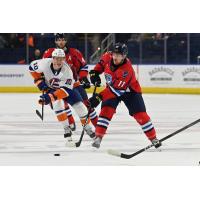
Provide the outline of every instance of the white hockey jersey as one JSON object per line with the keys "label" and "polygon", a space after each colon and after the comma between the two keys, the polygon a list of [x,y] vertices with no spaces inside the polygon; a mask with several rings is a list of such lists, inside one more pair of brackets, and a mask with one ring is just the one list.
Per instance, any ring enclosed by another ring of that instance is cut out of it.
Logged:
{"label": "white hockey jersey", "polygon": [[63,67],[60,70],[56,71],[53,69],[52,58],[45,58],[43,59],[32,61],[29,67],[30,72],[32,73],[36,72],[37,73],[43,74],[46,83],[50,88],[57,89],[62,87],[66,87],[70,89],[73,89],[73,87],[75,80],[74,80],[72,71],[70,67],[67,63],[64,63]]}

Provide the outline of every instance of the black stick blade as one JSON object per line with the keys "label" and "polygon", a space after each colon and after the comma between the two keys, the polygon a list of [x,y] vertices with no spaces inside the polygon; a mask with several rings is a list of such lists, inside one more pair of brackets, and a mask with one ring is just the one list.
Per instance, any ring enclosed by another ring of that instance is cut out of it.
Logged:
{"label": "black stick blade", "polygon": [[66,146],[69,147],[73,147],[71,148],[77,147],[75,148],[80,147],[83,137],[84,133],[84,130],[83,130],[80,137],[78,142],[74,143],[67,143]]}
{"label": "black stick blade", "polygon": [[113,156],[120,157],[125,159],[129,159],[133,157],[135,155],[131,154],[127,154],[121,153],[119,151],[111,149],[110,149],[106,152],[109,154]]}
{"label": "black stick blade", "polygon": [[80,147],[83,137],[84,133],[84,128],[81,134],[81,136],[78,142],[74,143],[76,144],[76,147]]}
{"label": "black stick blade", "polygon": [[43,117],[39,111],[37,110],[36,109],[36,113],[39,118],[43,121]]}

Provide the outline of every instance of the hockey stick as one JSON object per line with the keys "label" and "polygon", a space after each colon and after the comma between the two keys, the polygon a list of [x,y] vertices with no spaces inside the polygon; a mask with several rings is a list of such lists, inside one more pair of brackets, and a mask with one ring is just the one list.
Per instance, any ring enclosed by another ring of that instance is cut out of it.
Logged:
{"label": "hockey stick", "polygon": [[[127,154],[121,153],[117,151],[113,150],[108,150],[108,153],[111,155],[119,157],[126,159],[129,159],[145,151],[154,146],[152,143],[151,145],[149,145],[146,147],[132,154]],[[160,142],[162,142],[168,139],[169,138],[170,138],[179,133],[200,122],[200,119],[197,120],[191,123],[176,131],[168,135],[161,139],[160,138]]]}
{"label": "hockey stick", "polygon": [[[39,118],[43,121],[44,117],[44,103],[42,103],[42,112],[41,114],[39,110],[36,110],[36,113]],[[44,91],[43,89],[42,95],[44,95]]]}
{"label": "hockey stick", "polygon": [[[80,137],[78,142],[74,143],[70,143],[69,142],[68,147],[80,147],[82,141],[85,131],[84,129],[88,121],[90,113],[91,107],[92,106],[89,106],[88,113],[86,117],[86,121],[84,125],[83,124],[83,129]],[[96,92],[97,85],[95,84],[94,90],[92,95],[93,97]]]}

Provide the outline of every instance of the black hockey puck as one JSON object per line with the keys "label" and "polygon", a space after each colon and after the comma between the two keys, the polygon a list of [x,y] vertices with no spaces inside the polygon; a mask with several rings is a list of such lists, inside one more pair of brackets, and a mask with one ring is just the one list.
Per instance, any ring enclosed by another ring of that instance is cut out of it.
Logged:
{"label": "black hockey puck", "polygon": [[54,156],[61,156],[59,155],[61,154],[58,153],[54,154]]}

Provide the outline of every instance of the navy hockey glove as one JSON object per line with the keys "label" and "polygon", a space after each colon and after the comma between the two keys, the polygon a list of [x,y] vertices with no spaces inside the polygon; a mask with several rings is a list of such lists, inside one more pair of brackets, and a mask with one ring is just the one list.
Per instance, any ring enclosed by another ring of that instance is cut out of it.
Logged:
{"label": "navy hockey glove", "polygon": [[45,82],[45,80],[43,79],[37,79],[39,80],[35,80],[34,83],[36,84],[40,91],[47,91],[49,88]]}
{"label": "navy hockey glove", "polygon": [[89,89],[90,87],[90,83],[87,77],[83,77],[80,81],[84,89]]}
{"label": "navy hockey glove", "polygon": [[101,83],[101,79],[98,72],[94,70],[92,70],[89,72],[90,76],[91,83],[92,83],[98,87],[100,87]]}
{"label": "navy hockey glove", "polygon": [[49,88],[44,92],[47,94],[55,92],[57,90],[50,88]]}
{"label": "navy hockey glove", "polygon": [[102,98],[100,94],[95,94],[90,98],[89,99],[89,100],[91,108],[95,108],[99,105],[102,100]]}
{"label": "navy hockey glove", "polygon": [[39,100],[39,104],[43,104],[46,105],[50,104],[50,103],[55,101],[57,98],[53,93],[49,93],[47,94],[41,95]]}

